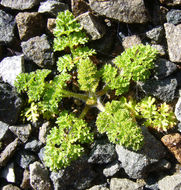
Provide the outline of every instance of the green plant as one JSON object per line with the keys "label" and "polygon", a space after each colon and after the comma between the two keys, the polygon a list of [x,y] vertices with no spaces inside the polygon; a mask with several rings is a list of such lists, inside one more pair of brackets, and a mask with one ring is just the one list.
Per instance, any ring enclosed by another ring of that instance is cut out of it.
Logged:
{"label": "green plant", "polygon": [[[93,61],[92,57],[96,52],[85,45],[88,41],[85,33],[80,25],[69,11],[65,11],[58,14],[56,21],[54,48],[55,51],[61,51],[65,54],[57,60],[57,75],[53,77],[48,77],[51,72],[50,70],[44,69],[29,73],[23,73],[18,76],[15,85],[19,93],[27,93],[28,99],[27,106],[29,106],[25,112],[27,119],[35,122],[40,115],[45,119],[56,119],[56,126],[52,129],[47,137],[47,142],[45,148],[45,163],[52,170],[57,170],[68,165],[84,153],[84,144],[93,142],[93,135],[83,119],[92,106],[100,110],[96,121],[98,132],[106,134],[111,142],[122,145],[135,151],[141,149],[144,143],[144,138],[141,129],[136,119],[146,119],[145,123],[148,126],[164,130],[174,126],[174,117],[169,116],[173,114],[167,108],[166,103],[157,110],[158,114],[149,110],[156,106],[152,104],[150,108],[144,106],[144,100],[138,104],[134,101],[127,101],[123,95],[119,102],[114,100],[103,105],[102,97],[110,91],[114,90],[116,95],[122,95],[129,91],[130,84],[140,81],[144,81],[150,77],[150,71],[154,66],[154,61],[157,55],[157,51],[149,45],[139,45],[127,50],[115,58],[112,64],[105,64],[99,70]],[[82,100],[86,104],[81,114],[77,117],[66,111],[60,109],[61,99],[70,97]],[[159,118],[164,118],[164,124],[158,125]],[[149,103],[149,98],[145,100],[145,105]],[[78,86],[80,90],[73,91]],[[165,122],[169,125],[166,128]],[[151,118],[150,122],[146,121]]]}

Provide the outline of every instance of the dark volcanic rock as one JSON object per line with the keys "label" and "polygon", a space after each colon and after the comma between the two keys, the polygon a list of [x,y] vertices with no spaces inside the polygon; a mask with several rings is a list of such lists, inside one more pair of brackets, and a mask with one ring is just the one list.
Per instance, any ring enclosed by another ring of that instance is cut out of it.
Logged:
{"label": "dark volcanic rock", "polygon": [[166,16],[167,20],[168,23],[177,24],[181,23],[181,10],[179,10],[171,9],[167,14]]}
{"label": "dark volcanic rock", "polygon": [[11,16],[11,15],[4,12],[5,11],[0,10],[0,43],[8,43],[12,42],[15,35],[14,34],[15,22],[13,16]]}
{"label": "dark volcanic rock", "polygon": [[11,8],[11,9],[24,10],[33,8],[35,5],[39,4],[40,0],[1,0],[1,5],[3,5],[3,6]]}
{"label": "dark volcanic rock", "polygon": [[11,125],[11,124],[15,124],[17,122],[21,109],[22,105],[22,101],[21,98],[18,97],[17,93],[16,93],[14,88],[13,88],[9,85],[8,84],[0,83],[0,103],[1,107],[0,112],[0,120]]}
{"label": "dark volcanic rock", "polygon": [[93,0],[89,0],[91,9],[100,15],[107,16],[105,17],[111,18],[117,20],[121,22],[130,23],[144,23],[148,21],[148,14],[146,9],[145,8],[144,1],[142,0],[137,0],[127,1],[123,0],[105,1]]}

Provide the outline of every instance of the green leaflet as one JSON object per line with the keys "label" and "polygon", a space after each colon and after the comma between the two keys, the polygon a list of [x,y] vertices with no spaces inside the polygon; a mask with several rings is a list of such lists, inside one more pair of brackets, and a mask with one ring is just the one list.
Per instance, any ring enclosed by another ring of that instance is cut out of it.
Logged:
{"label": "green leaflet", "polygon": [[54,170],[58,170],[65,167],[69,166],[71,162],[75,160],[79,157],[84,153],[84,149],[82,145],[82,144],[89,143],[93,141],[93,135],[94,134],[90,133],[90,130],[84,120],[76,118],[73,114],[68,114],[68,113],[64,111],[59,115],[61,116],[57,118],[57,123],[59,127],[55,127],[51,130],[49,135],[47,136],[47,140],[45,148],[45,155],[44,160],[46,164],[52,171]]}

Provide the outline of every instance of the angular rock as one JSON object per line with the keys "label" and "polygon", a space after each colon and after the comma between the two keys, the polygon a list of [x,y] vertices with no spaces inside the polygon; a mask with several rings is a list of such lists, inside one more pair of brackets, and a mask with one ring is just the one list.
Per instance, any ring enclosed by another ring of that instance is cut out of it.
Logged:
{"label": "angular rock", "polygon": [[110,182],[110,190],[122,190],[120,189],[129,190],[143,190],[143,186],[144,186],[143,184],[139,184],[134,182],[130,180],[125,178],[126,179],[116,178],[112,178]]}
{"label": "angular rock", "polygon": [[167,13],[166,18],[168,23],[171,23],[176,25],[180,23],[181,23],[181,10],[172,9]]}
{"label": "angular rock", "polygon": [[96,185],[92,187],[86,190],[110,190],[106,187],[103,186],[105,185]]}
{"label": "angular rock", "polygon": [[71,0],[71,8],[74,16],[76,17],[88,11],[90,11],[90,7],[89,7],[88,3],[83,0]]}
{"label": "angular rock", "polygon": [[39,13],[49,13],[51,15],[56,17],[60,11],[61,12],[64,11],[68,9],[68,5],[59,1],[55,0],[48,0],[44,2],[41,2],[38,10]]}
{"label": "angular rock", "polygon": [[160,2],[169,6],[172,6],[181,5],[181,0],[160,0]]}
{"label": "angular rock", "polygon": [[8,135],[9,129],[9,125],[8,125],[5,123],[0,121],[0,141],[4,140],[4,138],[5,140]]}
{"label": "angular rock", "polygon": [[22,182],[20,186],[22,189],[26,190],[27,189],[31,189],[30,182],[30,173],[26,168],[23,173],[23,177]]}
{"label": "angular rock", "polygon": [[172,133],[174,134],[169,134],[162,137],[161,140],[163,143],[175,157],[180,164],[181,162],[181,135],[178,133]]}
{"label": "angular rock", "polygon": [[18,97],[17,93],[16,93],[14,88],[13,88],[9,85],[8,84],[0,83],[0,103],[1,107],[0,112],[0,120],[11,125],[11,124],[15,124],[17,122],[21,109],[22,105],[22,101],[20,97]]}
{"label": "angular rock", "polygon": [[159,99],[165,102],[170,102],[174,100],[175,99],[176,91],[178,84],[178,83],[176,78],[169,77],[162,80],[148,80],[144,83],[140,83],[140,86],[142,90],[143,90],[146,95],[150,95],[154,96]]}
{"label": "angular rock", "polygon": [[44,145],[46,142],[46,137],[51,127],[49,122],[44,123],[40,128],[39,131],[39,137],[40,143],[41,141]]}
{"label": "angular rock", "polygon": [[167,176],[158,181],[158,184],[159,190],[179,190],[181,187],[181,174],[173,174],[175,175]]}
{"label": "angular rock", "polygon": [[158,26],[146,32],[147,39],[148,38],[152,40],[157,43],[161,42],[162,38],[163,40],[164,35],[164,31],[163,26]]}
{"label": "angular rock", "polygon": [[180,97],[177,102],[175,108],[175,115],[177,119],[177,120],[181,121],[181,97]]}
{"label": "angular rock", "polygon": [[21,167],[21,168],[26,169],[30,166],[29,165],[37,160],[38,160],[37,156],[30,152],[25,150],[20,150],[16,153],[15,158],[16,163]]}
{"label": "angular rock", "polygon": [[20,188],[11,184],[5,186],[1,189],[4,190],[20,190]]}
{"label": "angular rock", "polygon": [[97,176],[93,169],[91,165],[87,163],[87,161],[83,158],[80,159],[71,164],[71,166],[64,169],[65,170],[60,170],[57,172],[51,172],[51,173],[50,177],[52,181],[54,186],[54,190],[59,190],[59,189],[63,190],[74,189],[79,190],[83,190],[88,188],[92,186],[92,183],[93,181]]}
{"label": "angular rock", "polygon": [[123,48],[125,49],[133,47],[133,46],[141,44],[141,40],[139,36],[135,35],[131,35],[133,36],[129,36],[125,37],[122,43]]}
{"label": "angular rock", "polygon": [[42,145],[43,144],[39,141],[35,139],[34,140],[30,140],[32,141],[26,143],[24,148],[27,150],[29,150],[33,152],[38,152],[40,149]]}
{"label": "angular rock", "polygon": [[44,154],[45,148],[43,148],[45,147],[41,148],[38,154],[38,156],[42,163],[45,165],[44,162]]}
{"label": "angular rock", "polygon": [[49,42],[48,43],[47,36],[45,35],[40,36],[42,37],[37,36],[32,38],[25,42],[22,42],[21,44],[22,50],[24,54],[27,58],[27,59],[32,61],[38,65],[38,66],[43,67],[47,67],[52,65],[53,63],[53,56],[52,49]]}
{"label": "angular rock", "polygon": [[7,146],[0,154],[0,168],[6,165],[9,160],[14,154],[19,144],[18,138],[16,139]]}
{"label": "angular rock", "polygon": [[120,163],[116,162],[112,163],[106,166],[106,167],[103,171],[104,176],[107,177],[112,177],[114,175],[118,172],[120,172],[118,171],[122,168],[121,167]]}
{"label": "angular rock", "polygon": [[20,56],[16,56],[8,57],[4,58],[0,63],[0,78],[1,76],[3,81],[8,83],[13,86],[17,76],[21,73],[24,72],[25,68],[24,67],[24,58],[21,54]]}
{"label": "angular rock", "polygon": [[113,161],[114,159],[115,161],[116,155],[115,148],[113,144],[107,143],[101,143],[100,145],[98,141],[97,144],[95,146],[92,150],[90,154],[90,156],[88,160],[88,163],[101,164],[107,164]]}
{"label": "angular rock", "polygon": [[12,8],[10,9],[23,10],[30,9],[34,7],[34,6],[39,4],[40,0],[1,0],[1,3],[0,4],[5,7]]}
{"label": "angular rock", "polygon": [[93,0],[89,0],[90,5],[91,9],[100,15],[105,16],[109,18],[117,20],[121,22],[130,23],[144,23],[148,21],[148,14],[144,4],[144,1],[142,0],[138,0],[126,1],[122,0],[106,1]]}
{"label": "angular rock", "polygon": [[166,54],[166,50],[164,46],[157,44],[152,44],[154,45],[150,45],[157,50],[160,56],[165,56]]}
{"label": "angular rock", "polygon": [[90,36],[92,40],[96,40],[101,38],[105,33],[106,32],[105,27],[98,19],[98,18],[93,15],[93,14],[89,12],[85,12],[87,13],[84,13],[77,17],[77,19],[80,23],[82,26]]}
{"label": "angular rock", "polygon": [[49,32],[49,33],[53,35],[53,31],[56,26],[56,19],[54,18],[48,18],[47,24],[47,28]]}
{"label": "angular rock", "polygon": [[30,174],[30,183],[33,189],[36,190],[50,190],[52,189],[50,181],[49,176],[48,170],[44,168],[42,164],[39,162],[35,162],[29,166]]}
{"label": "angular rock", "polygon": [[15,176],[14,167],[14,163],[12,162],[10,163],[6,166],[3,168],[1,176],[2,178],[6,179],[7,182],[15,183]]}
{"label": "angular rock", "polygon": [[24,41],[25,41],[33,37],[42,35],[45,29],[46,23],[41,13],[35,12],[30,12],[32,13],[26,12],[22,12],[17,14],[16,19],[19,35],[20,39]]}
{"label": "angular rock", "polygon": [[165,23],[164,26],[165,29],[167,42],[168,46],[168,50],[170,61],[177,62],[181,62],[181,53],[180,55],[181,49],[181,45],[180,41],[181,37],[181,24],[180,24],[176,26],[170,23]]}
{"label": "angular rock", "polygon": [[26,124],[26,125],[10,126],[9,129],[24,143],[26,143],[29,138],[30,134],[31,134],[32,128],[30,124]]}
{"label": "angular rock", "polygon": [[155,63],[155,67],[154,69],[155,73],[154,77],[157,79],[162,79],[167,77],[177,70],[177,68],[176,64],[171,62],[168,60],[162,58],[158,58],[160,59],[157,59]]}
{"label": "angular rock", "polygon": [[13,16],[12,16],[1,10],[0,11],[0,43],[10,43],[12,42],[15,35],[14,36],[15,22]]}
{"label": "angular rock", "polygon": [[122,169],[123,167],[127,175],[131,178],[135,179],[139,178],[143,178],[147,176],[147,175],[150,171],[148,168],[151,168],[151,170],[152,171],[157,170],[157,168],[152,168],[150,167],[154,164],[158,162],[165,156],[166,152],[163,146],[160,141],[156,140],[149,132],[147,128],[143,128],[144,142],[143,148],[139,151],[135,152],[127,149],[122,146],[118,145],[116,145],[116,150],[118,155],[118,159],[121,163]]}

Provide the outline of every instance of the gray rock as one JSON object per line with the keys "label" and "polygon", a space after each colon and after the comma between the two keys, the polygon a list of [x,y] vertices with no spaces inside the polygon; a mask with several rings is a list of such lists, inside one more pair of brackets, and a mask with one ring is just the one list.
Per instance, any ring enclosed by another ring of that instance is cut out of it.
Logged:
{"label": "gray rock", "polygon": [[181,123],[178,123],[177,127],[179,132],[181,133]]}
{"label": "gray rock", "polygon": [[115,162],[113,163],[112,163],[106,166],[106,167],[103,171],[104,176],[107,177],[112,177],[114,175],[118,172],[119,172],[119,171],[121,167],[120,163],[119,162]]}
{"label": "gray rock", "polygon": [[26,124],[26,125],[10,126],[9,129],[24,143],[26,143],[29,138],[30,134],[31,134],[32,128],[30,124]]}
{"label": "gray rock", "polygon": [[11,125],[16,123],[20,114],[21,109],[22,105],[22,101],[20,97],[18,97],[17,93],[16,93],[14,88],[13,88],[9,85],[8,84],[0,83],[0,103],[1,107],[0,112],[0,120]]}
{"label": "gray rock", "polygon": [[5,11],[0,10],[0,43],[9,43],[13,41],[14,35],[15,22],[13,16],[11,16],[11,15],[4,12]]}
{"label": "gray rock", "polygon": [[24,72],[24,58],[21,54],[20,56],[7,57],[3,59],[0,63],[0,78],[1,76],[3,81],[8,83],[13,86],[17,76],[21,73]]}
{"label": "gray rock", "polygon": [[159,99],[165,102],[170,102],[174,100],[175,99],[176,91],[178,83],[176,78],[173,78],[169,77],[162,80],[154,80],[152,79],[148,80],[144,83],[139,83],[142,90],[143,90],[146,95],[150,95],[154,96]]}
{"label": "gray rock", "polygon": [[145,188],[149,190],[159,190],[158,185],[158,177],[154,174],[149,176],[147,176],[149,177],[145,179],[146,185],[145,183]]}
{"label": "gray rock", "polygon": [[143,184],[139,184],[134,182],[130,180],[125,178],[126,179],[116,178],[112,178],[110,182],[110,190],[122,190],[120,189],[129,190],[143,190],[143,186],[144,186]]}
{"label": "gray rock", "polygon": [[52,181],[54,186],[54,190],[66,190],[70,189],[83,190],[88,188],[92,186],[93,179],[94,180],[97,176],[95,172],[94,172],[91,165],[87,163],[86,159],[82,158],[80,158],[80,159],[71,164],[71,166],[64,169],[60,170],[57,172],[51,172],[51,173],[50,177]]}
{"label": "gray rock", "polygon": [[44,162],[44,151],[45,149],[43,148],[45,147],[41,148],[38,154],[38,156],[42,163],[45,165]]}
{"label": "gray rock", "polygon": [[32,140],[28,142],[25,144],[25,149],[27,150],[31,150],[29,151],[35,152],[39,151],[42,145],[43,144],[39,141],[35,139],[33,140]]}
{"label": "gray rock", "polygon": [[90,7],[89,7],[88,3],[83,0],[71,0],[71,9],[73,13],[74,16],[76,17],[88,11],[90,11]]}
{"label": "gray rock", "polygon": [[42,35],[44,31],[46,26],[46,22],[41,13],[35,12],[30,12],[32,13],[26,12],[21,12],[17,14],[16,19],[19,35],[20,39],[24,41],[25,41],[33,37]]}
{"label": "gray rock", "polygon": [[155,167],[150,170],[147,168],[149,168],[154,164],[158,162],[165,156],[166,152],[161,142],[155,139],[149,132],[147,128],[143,128],[144,141],[144,145],[142,149],[139,151],[135,152],[127,149],[122,146],[118,145],[116,145],[116,150],[118,155],[118,159],[121,163],[122,169],[123,167],[127,175],[131,178],[135,179],[139,178],[143,178],[147,176],[147,174],[151,171],[153,171],[159,169]]}
{"label": "gray rock", "polygon": [[20,188],[11,184],[9,184],[5,186],[1,189],[4,190],[20,190]]}
{"label": "gray rock", "polygon": [[163,26],[158,26],[146,32],[146,36],[150,39],[153,40],[153,41],[158,43],[161,42],[162,38],[163,40],[164,35],[164,31]]}
{"label": "gray rock", "polygon": [[175,175],[167,176],[158,181],[158,186],[160,190],[180,190],[181,188],[181,174],[173,174]]}
{"label": "gray rock", "polygon": [[168,23],[171,23],[176,25],[180,23],[181,23],[181,10],[178,10],[172,9],[167,13],[166,18]]}
{"label": "gray rock", "polygon": [[37,156],[36,156],[32,153],[28,151],[24,150],[20,150],[16,153],[15,158],[16,163],[21,167],[21,168],[26,169],[28,168],[30,164],[34,162],[38,159]]}
{"label": "gray rock", "polygon": [[14,163],[12,162],[10,163],[6,166],[3,168],[1,176],[2,178],[6,179],[7,182],[15,183],[15,176],[14,167]]}
{"label": "gray rock", "polygon": [[95,146],[92,150],[90,154],[90,156],[88,160],[89,163],[100,164],[107,164],[111,162],[116,159],[116,154],[114,145],[106,142],[104,143],[99,144],[99,142],[97,142]]}
{"label": "gray rock", "polygon": [[30,174],[30,183],[33,189],[36,190],[50,190],[52,189],[49,177],[49,173],[47,169],[46,170],[40,162],[35,162],[29,166]]}
{"label": "gray rock", "polygon": [[131,35],[133,36],[129,36],[125,37],[122,43],[123,48],[125,49],[130,48],[136,45],[141,44],[141,40],[139,36],[135,35]]}
{"label": "gray rock", "polygon": [[49,42],[48,41],[46,35],[42,35],[41,37],[37,36],[32,38],[25,42],[22,42],[21,44],[22,50],[25,56],[30,60],[37,64],[38,66],[43,67],[47,67],[52,65],[53,63],[53,56],[52,49]]}
{"label": "gray rock", "polygon": [[164,26],[165,29],[167,42],[168,46],[168,50],[170,61],[177,62],[181,62],[181,53],[180,55],[181,49],[181,45],[180,41],[181,37],[181,24],[180,24],[176,26],[170,23],[165,23]]}
{"label": "gray rock", "polygon": [[181,5],[181,0],[160,0],[160,2],[169,6],[172,6]]}
{"label": "gray rock", "polygon": [[27,189],[31,189],[30,182],[30,174],[29,170],[25,169],[23,173],[23,177],[22,182],[20,186],[22,189],[26,190]]}
{"label": "gray rock", "polygon": [[6,139],[6,138],[8,135],[8,133],[9,125],[5,123],[0,121],[0,141]]}
{"label": "gray rock", "polygon": [[92,14],[93,13],[87,12],[80,15],[81,16],[76,17],[78,21],[79,21],[82,26],[90,36],[92,40],[96,40],[102,38],[106,31],[105,28],[105,26],[98,20],[99,19]]}
{"label": "gray rock", "polygon": [[41,2],[39,7],[38,12],[43,13],[47,13],[51,14],[51,15],[56,17],[60,11],[61,12],[64,11],[68,9],[68,5],[64,3],[60,2],[56,0],[48,0],[44,2]]}
{"label": "gray rock", "polygon": [[46,142],[46,137],[51,127],[49,122],[44,123],[40,128],[39,131],[39,137],[40,143],[41,141],[44,145]]}
{"label": "gray rock", "polygon": [[24,10],[33,8],[34,6],[39,4],[40,0],[1,0],[1,4],[2,6],[12,8],[10,9]]}
{"label": "gray rock", "polygon": [[144,1],[142,0],[137,0],[127,1],[121,0],[107,1],[89,0],[90,5],[91,9],[100,15],[105,16],[109,18],[117,20],[121,22],[130,23],[144,23],[148,21],[148,14],[146,9],[145,8]]}
{"label": "gray rock", "polygon": [[7,146],[6,147],[0,154],[0,168],[6,165],[9,160],[14,154],[19,144],[18,138],[16,139]]}
{"label": "gray rock", "polygon": [[175,108],[175,115],[177,119],[177,120],[181,121],[181,97],[180,97],[177,102]]}
{"label": "gray rock", "polygon": [[158,58],[160,59],[157,59],[155,63],[155,67],[154,69],[155,73],[154,77],[157,79],[162,79],[167,77],[177,70],[177,68],[176,64],[171,62],[168,60],[162,58]]}
{"label": "gray rock", "polygon": [[103,186],[105,185],[96,185],[88,189],[85,190],[110,190],[106,187]]}
{"label": "gray rock", "polygon": [[152,44],[154,45],[150,45],[157,50],[160,56],[165,56],[166,54],[166,50],[164,46],[157,44]]}

